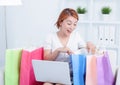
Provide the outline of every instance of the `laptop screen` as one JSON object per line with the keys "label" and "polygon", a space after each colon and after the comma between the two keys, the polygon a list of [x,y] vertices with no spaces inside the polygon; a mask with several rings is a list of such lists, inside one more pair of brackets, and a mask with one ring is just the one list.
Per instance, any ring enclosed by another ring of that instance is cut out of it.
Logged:
{"label": "laptop screen", "polygon": [[71,85],[70,76],[69,64],[66,62],[53,61],[39,60],[32,60],[33,67],[36,80],[37,81],[46,82],[57,83]]}

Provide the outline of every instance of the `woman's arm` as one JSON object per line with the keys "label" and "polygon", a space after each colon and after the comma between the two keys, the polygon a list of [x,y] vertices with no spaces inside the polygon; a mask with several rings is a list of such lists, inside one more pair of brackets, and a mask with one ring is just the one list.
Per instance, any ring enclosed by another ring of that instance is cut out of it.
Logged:
{"label": "woman's arm", "polygon": [[73,54],[73,53],[69,48],[65,47],[60,47],[62,48],[59,48],[52,52],[50,49],[45,49],[44,52],[44,60],[55,60],[59,53],[61,52],[65,52],[69,54]]}
{"label": "woman's arm", "polygon": [[55,52],[50,52],[52,51],[48,49],[46,50],[44,50],[44,60],[55,60],[59,53],[59,51],[57,50],[53,51]]}

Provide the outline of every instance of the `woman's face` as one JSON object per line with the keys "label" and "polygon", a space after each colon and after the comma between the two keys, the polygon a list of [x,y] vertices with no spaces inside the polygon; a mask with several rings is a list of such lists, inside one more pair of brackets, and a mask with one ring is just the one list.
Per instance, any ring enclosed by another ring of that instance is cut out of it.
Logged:
{"label": "woman's face", "polygon": [[67,17],[64,21],[63,19],[63,22],[61,22],[60,27],[60,31],[64,33],[66,36],[70,36],[70,35],[75,28],[76,28],[77,22],[78,20],[75,18],[71,16]]}

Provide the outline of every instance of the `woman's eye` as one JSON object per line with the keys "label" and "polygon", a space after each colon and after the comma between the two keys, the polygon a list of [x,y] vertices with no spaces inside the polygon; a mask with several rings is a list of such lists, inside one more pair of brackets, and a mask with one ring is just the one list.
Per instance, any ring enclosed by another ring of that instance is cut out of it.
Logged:
{"label": "woman's eye", "polygon": [[75,27],[77,24],[74,24]]}
{"label": "woman's eye", "polygon": [[71,25],[71,23],[66,23],[69,25]]}

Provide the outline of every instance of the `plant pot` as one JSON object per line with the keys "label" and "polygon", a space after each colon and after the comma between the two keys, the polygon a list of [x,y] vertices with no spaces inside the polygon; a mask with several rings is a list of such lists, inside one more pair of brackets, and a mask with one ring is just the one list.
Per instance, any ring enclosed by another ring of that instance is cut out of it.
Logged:
{"label": "plant pot", "polygon": [[85,14],[78,14],[80,22],[81,20],[85,20]]}
{"label": "plant pot", "polygon": [[109,21],[111,17],[110,14],[102,14],[102,20],[107,21]]}

